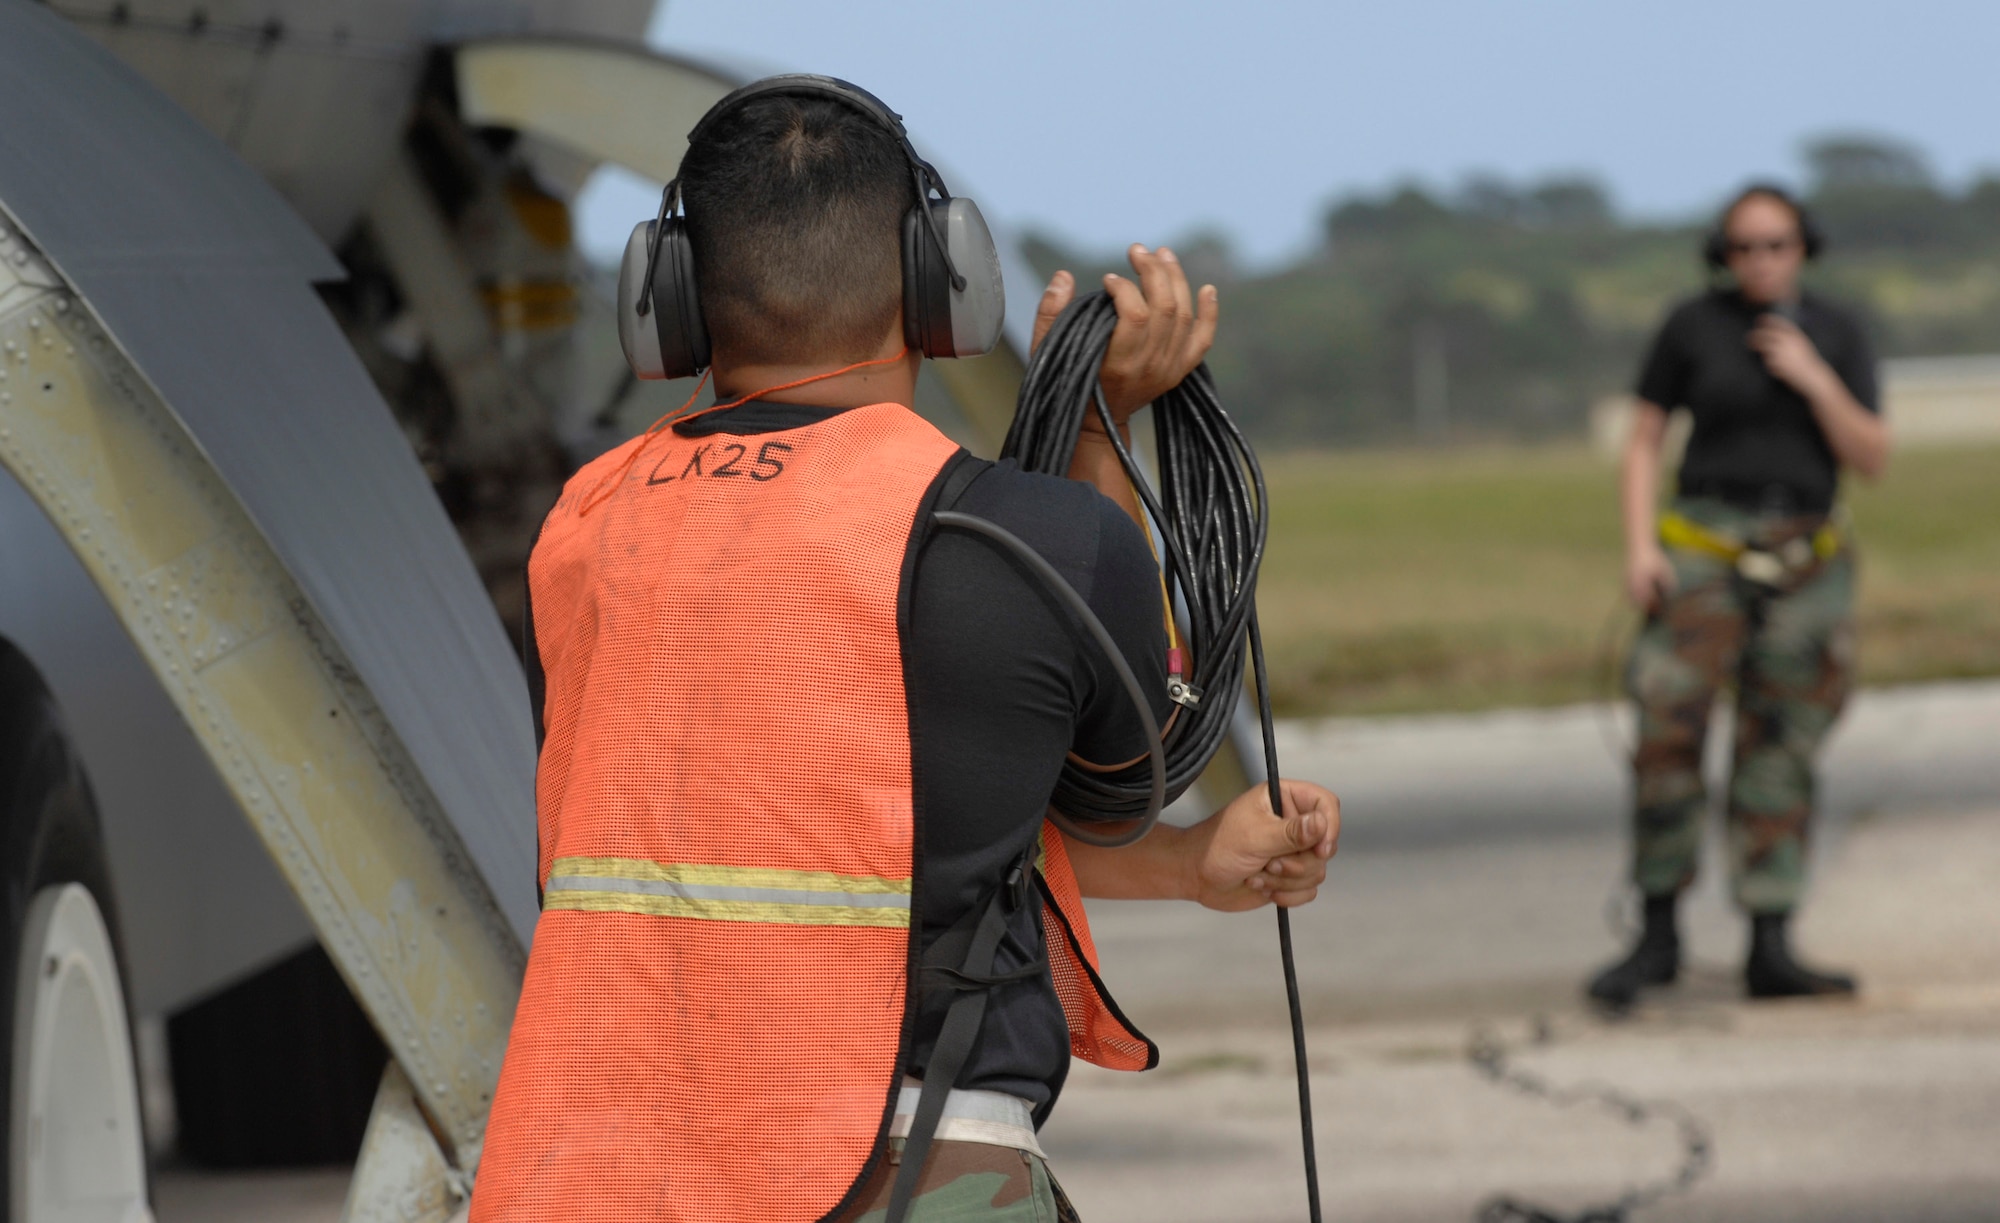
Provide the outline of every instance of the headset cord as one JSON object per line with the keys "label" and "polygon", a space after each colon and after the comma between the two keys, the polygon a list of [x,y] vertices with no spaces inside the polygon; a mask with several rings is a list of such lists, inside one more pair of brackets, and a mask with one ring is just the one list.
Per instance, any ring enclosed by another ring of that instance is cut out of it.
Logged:
{"label": "headset cord", "polygon": [[[1114,303],[1100,290],[1077,299],[1057,318],[1027,367],[1014,420],[1000,453],[1029,471],[1066,475],[1087,410],[1094,408],[1164,545],[1163,565],[1168,592],[1179,595],[1194,671],[1163,741],[1166,793],[1175,798],[1199,777],[1226,738],[1244,677],[1246,648],[1253,668],[1269,799],[1274,816],[1284,814],[1267,671],[1254,602],[1256,580],[1268,533],[1268,495],[1260,465],[1246,438],[1224,410],[1205,363],[1152,404],[1161,478],[1157,496],[1118,433],[1097,377],[1117,321]],[[1142,778],[1137,765],[1111,773],[1093,772],[1066,762],[1054,792],[1055,807],[1108,819],[1130,819],[1157,800],[1156,775]],[[1296,1067],[1310,1223],[1322,1223],[1306,1046],[1289,912],[1281,906],[1276,911]],[[1149,761],[1149,775],[1162,759],[1157,752]]]}

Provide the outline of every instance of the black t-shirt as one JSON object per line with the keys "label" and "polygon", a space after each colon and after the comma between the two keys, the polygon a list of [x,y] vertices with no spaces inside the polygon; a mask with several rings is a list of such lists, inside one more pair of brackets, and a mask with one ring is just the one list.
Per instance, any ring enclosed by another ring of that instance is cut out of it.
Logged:
{"label": "black t-shirt", "polygon": [[[1678,478],[1681,494],[1715,496],[1747,508],[1776,508],[1805,513],[1824,513],[1832,507],[1838,483],[1837,461],[1805,398],[1768,371],[1760,355],[1747,346],[1747,336],[1763,311],[1732,290],[1713,290],[1681,304],[1669,316],[1647,356],[1636,391],[1638,397],[1670,411],[1684,406],[1691,414],[1693,426]],[[1876,371],[1869,342],[1852,314],[1812,294],[1800,301],[1794,319],[1857,400],[1870,411],[1880,411]]]}
{"label": "black t-shirt", "polygon": [[[918,917],[925,947],[977,905],[1037,835],[1066,752],[1097,762],[1128,761],[1146,752],[1139,721],[1116,674],[1058,596],[1000,546],[964,531],[934,530],[915,567],[906,652],[914,792],[922,860]],[[1168,714],[1161,587],[1144,533],[1115,503],[1081,482],[1023,472],[1013,464],[961,458],[979,469],[952,508],[996,522],[1034,548],[1079,592],[1112,634],[1164,722]],[[957,1086],[1007,1092],[1041,1106],[1052,1102],[1068,1070],[1070,1044],[1060,1003],[1047,972],[994,989],[979,1039]],[[754,402],[696,418],[676,430],[684,435],[761,434],[806,426],[838,414],[838,409]],[[995,966],[1000,972],[1022,967],[1041,957],[1040,906],[1032,903],[1019,910]],[[909,1073],[921,1076],[950,1002],[933,1000],[917,1016]],[[538,731],[543,687],[529,632],[528,658]]]}

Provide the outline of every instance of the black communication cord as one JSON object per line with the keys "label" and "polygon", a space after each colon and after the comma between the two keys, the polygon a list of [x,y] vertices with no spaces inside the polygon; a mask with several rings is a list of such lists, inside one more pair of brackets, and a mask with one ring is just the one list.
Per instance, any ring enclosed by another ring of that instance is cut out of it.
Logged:
{"label": "black communication cord", "polygon": [[[1638,1129],[1660,1120],[1673,1124],[1681,1147],[1681,1159],[1671,1175],[1625,1189],[1616,1199],[1568,1213],[1503,1193],[1490,1197],[1476,1211],[1473,1223],[1628,1223],[1635,1213],[1668,1197],[1689,1191],[1712,1168],[1714,1145],[1707,1125],[1685,1108],[1671,1101],[1643,1099],[1611,1086],[1592,1081],[1565,1088],[1514,1064],[1514,1053],[1492,1029],[1484,1027],[1475,1028],[1466,1056],[1480,1076],[1513,1092],[1563,1108],[1579,1105],[1594,1106]],[[1532,1043],[1545,1046],[1554,1039],[1546,1018],[1536,1017]]]}
{"label": "black communication cord", "polygon": [[[1035,570],[1067,594],[1115,662],[1155,740],[1144,778],[1137,764],[1110,774],[1065,764],[1053,795],[1056,807],[1109,820],[1140,819],[1139,831],[1109,843],[1128,844],[1152,825],[1164,792],[1177,796],[1195,782],[1218,751],[1228,732],[1243,681],[1247,650],[1254,672],[1269,800],[1275,816],[1284,812],[1265,659],[1255,608],[1255,585],[1268,534],[1268,496],[1261,468],[1245,436],[1224,411],[1205,363],[1152,404],[1161,478],[1157,495],[1118,433],[1098,376],[1118,317],[1109,296],[1099,290],[1077,299],[1059,316],[1028,363],[1014,420],[1000,452],[1031,472],[1067,475],[1086,412],[1094,408],[1134,489],[1163,539],[1166,588],[1186,610],[1185,636],[1193,670],[1172,692],[1181,707],[1162,739],[1136,681],[1087,605],[1043,561]],[[1312,1223],[1322,1220],[1303,1022],[1288,909],[1276,910],[1295,1057],[1309,1214]],[[1089,843],[1107,844],[1102,835],[1060,819],[1064,831]],[[937,519],[968,527],[983,520],[940,512]]]}
{"label": "black communication cord", "polygon": [[964,512],[941,510],[933,513],[933,520],[940,525],[973,531],[1000,543],[1019,558],[1076,613],[1112,665],[1137,712],[1149,747],[1150,788],[1147,808],[1134,828],[1113,837],[1090,835],[1089,843],[1119,848],[1140,841],[1154,827],[1165,804],[1166,763],[1161,734],[1147,694],[1108,630],[1082,597],[1049,562],[1026,543],[996,523]]}

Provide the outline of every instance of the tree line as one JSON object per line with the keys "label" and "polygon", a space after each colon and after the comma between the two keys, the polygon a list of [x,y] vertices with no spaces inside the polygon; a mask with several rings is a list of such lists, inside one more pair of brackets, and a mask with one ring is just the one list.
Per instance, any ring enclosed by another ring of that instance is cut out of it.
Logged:
{"label": "tree line", "polygon": [[[1175,246],[1193,275],[1225,285],[1229,318],[1210,361],[1233,412],[1261,439],[1357,443],[1552,437],[1581,432],[1591,403],[1627,388],[1653,330],[1672,303],[1706,283],[1697,250],[1710,218],[1667,224],[1622,218],[1606,188],[1589,177],[1565,176],[1522,184],[1480,174],[1445,192],[1412,183],[1338,199],[1325,210],[1318,247],[1289,266],[1255,275],[1242,271],[1224,235],[1197,232]],[[1891,140],[1833,135],[1805,146],[1804,196],[1828,235],[1831,257],[1809,273],[1808,284],[1861,310],[1884,356],[2000,351],[2000,176],[1986,176],[1956,190],[1939,183],[1919,149]],[[1061,265],[1083,272],[1112,269],[1116,257],[1090,257],[1038,233],[1026,242],[1027,257],[1044,275]]]}

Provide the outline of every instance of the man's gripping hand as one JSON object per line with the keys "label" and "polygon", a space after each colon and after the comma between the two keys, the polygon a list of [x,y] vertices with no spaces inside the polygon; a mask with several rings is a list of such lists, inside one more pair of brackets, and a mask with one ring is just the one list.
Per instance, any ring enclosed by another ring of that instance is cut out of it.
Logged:
{"label": "man's gripping hand", "polygon": [[1064,836],[1067,852],[1083,896],[1107,899],[1184,899],[1223,911],[1250,910],[1272,902],[1288,908],[1313,901],[1336,849],[1340,827],[1340,801],[1327,789],[1307,782],[1282,780],[1284,819],[1272,817],[1267,788],[1258,785],[1194,827],[1183,828],[1161,824],[1137,844],[1121,848],[1096,847]]}
{"label": "man's gripping hand", "polygon": [[1328,860],[1336,853],[1340,827],[1340,807],[1338,797],[1323,787],[1304,781],[1281,780],[1285,811],[1283,820],[1272,817],[1267,786],[1259,785],[1241,795],[1210,818],[1187,830],[1183,894],[1207,907],[1223,911],[1244,911],[1272,902],[1287,908],[1312,902],[1326,874]]}
{"label": "man's gripping hand", "polygon": [[[1103,285],[1115,304],[1118,320],[1099,374],[1112,417],[1121,427],[1136,411],[1180,383],[1201,363],[1214,341],[1219,315],[1219,298],[1214,285],[1204,285],[1197,294],[1191,291],[1185,270],[1168,247],[1151,251],[1136,243],[1127,252],[1138,283],[1116,274],[1106,274]],[[1031,344],[1037,349],[1050,327],[1075,296],[1075,278],[1067,271],[1057,271],[1039,302]],[[1086,412],[1083,428],[1102,432],[1102,423],[1095,412]]]}

